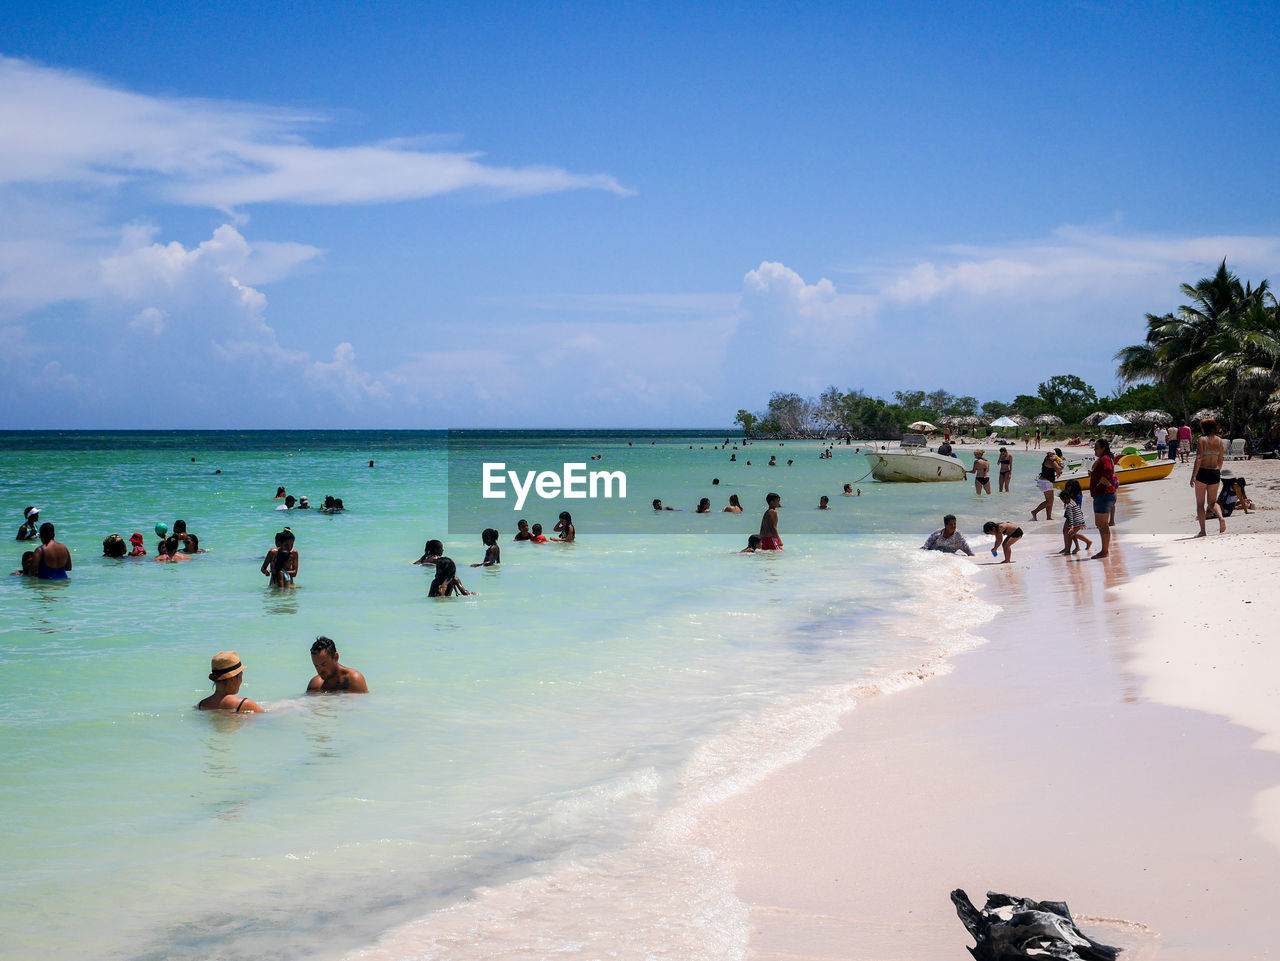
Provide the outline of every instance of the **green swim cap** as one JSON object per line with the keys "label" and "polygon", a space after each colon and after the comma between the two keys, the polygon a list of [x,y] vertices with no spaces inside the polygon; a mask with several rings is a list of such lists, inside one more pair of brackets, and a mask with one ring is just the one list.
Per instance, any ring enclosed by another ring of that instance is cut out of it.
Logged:
{"label": "green swim cap", "polygon": [[157,536],[162,537],[166,536],[168,529],[167,524],[163,523],[157,523],[154,529]]}

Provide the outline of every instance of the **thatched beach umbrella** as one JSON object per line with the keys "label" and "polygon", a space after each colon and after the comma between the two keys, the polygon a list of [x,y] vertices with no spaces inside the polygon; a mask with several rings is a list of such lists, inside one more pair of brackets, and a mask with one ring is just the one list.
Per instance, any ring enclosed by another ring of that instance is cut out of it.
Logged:
{"label": "thatched beach umbrella", "polygon": [[1144,412],[1141,421],[1155,426],[1168,426],[1172,424],[1174,419],[1171,415],[1166,412],[1157,410],[1149,410]]}
{"label": "thatched beach umbrella", "polygon": [[1087,426],[1097,426],[1101,420],[1107,416],[1107,413],[1103,411],[1097,411],[1084,418],[1083,423]]}
{"label": "thatched beach umbrella", "polygon": [[1014,414],[1012,417],[1019,427],[1025,427],[1030,426],[1031,422],[1030,418],[1020,414]]}
{"label": "thatched beach umbrella", "polygon": [[1062,426],[1065,422],[1060,418],[1051,414],[1043,414],[1034,419],[1035,425],[1050,426]]}
{"label": "thatched beach umbrella", "polygon": [[1192,416],[1192,421],[1197,422],[1207,418],[1212,418],[1215,420],[1220,420],[1222,415],[1220,410],[1206,408],[1195,412]]}
{"label": "thatched beach umbrella", "polygon": [[1131,423],[1139,423],[1143,422],[1144,412],[1135,410],[1130,410],[1123,412],[1122,416]]}

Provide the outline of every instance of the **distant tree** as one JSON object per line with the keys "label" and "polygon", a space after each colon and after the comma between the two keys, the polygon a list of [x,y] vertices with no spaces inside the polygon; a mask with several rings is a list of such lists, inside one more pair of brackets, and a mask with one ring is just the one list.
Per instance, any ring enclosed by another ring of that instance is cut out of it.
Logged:
{"label": "distant tree", "polygon": [[979,409],[979,403],[976,397],[970,396],[963,396],[961,397],[953,397],[951,401],[946,407],[941,409],[945,413],[949,414],[969,416],[976,415]]}
{"label": "distant tree", "polygon": [[790,436],[798,436],[810,431],[813,426],[813,404],[796,393],[786,393],[776,392],[770,397],[766,419],[777,421],[779,433]]}
{"label": "distant tree", "polygon": [[1012,404],[1012,409],[1020,415],[1031,418],[1050,412],[1048,403],[1039,396],[1021,394],[1016,396]]}
{"label": "distant tree", "polygon": [[982,403],[981,408],[984,416],[993,420],[1014,412],[1014,405],[1007,403],[993,400]]}
{"label": "distant tree", "polygon": [[1038,385],[1037,395],[1044,401],[1049,413],[1055,414],[1069,423],[1077,423],[1097,405],[1098,398],[1095,390],[1076,375],[1056,375]]}
{"label": "distant tree", "polygon": [[941,389],[937,389],[927,394],[923,405],[934,411],[942,412],[953,406],[956,400],[955,396],[948,391]]}
{"label": "distant tree", "polygon": [[924,391],[894,391],[893,395],[898,405],[905,409],[920,409],[927,407],[927,398]]}
{"label": "distant tree", "polygon": [[741,426],[742,430],[745,435],[753,435],[756,431],[759,425],[759,417],[744,409],[739,409],[734,422]]}

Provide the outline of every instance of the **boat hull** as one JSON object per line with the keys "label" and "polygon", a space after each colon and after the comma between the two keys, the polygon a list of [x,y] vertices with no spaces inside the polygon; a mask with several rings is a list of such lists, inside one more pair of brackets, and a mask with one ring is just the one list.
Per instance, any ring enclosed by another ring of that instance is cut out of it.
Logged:
{"label": "boat hull", "polygon": [[965,478],[965,469],[958,460],[926,451],[908,451],[895,450],[866,452],[872,475],[877,481],[914,483],[959,481]]}
{"label": "boat hull", "polygon": [[[1163,479],[1169,476],[1175,465],[1175,461],[1165,461],[1138,467],[1123,468],[1115,471],[1117,486]],[[1068,480],[1074,479],[1078,481],[1082,490],[1088,490],[1090,485],[1088,472],[1073,478],[1067,477],[1054,482],[1054,487],[1060,490],[1064,487]]]}

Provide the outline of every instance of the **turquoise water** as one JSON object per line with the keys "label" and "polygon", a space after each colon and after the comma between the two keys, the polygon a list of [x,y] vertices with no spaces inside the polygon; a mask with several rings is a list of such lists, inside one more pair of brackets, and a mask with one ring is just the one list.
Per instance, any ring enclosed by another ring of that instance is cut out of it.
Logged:
{"label": "turquoise water", "polygon": [[[942,632],[918,618],[947,599],[920,595],[920,576],[960,562],[912,551],[946,511],[958,513],[977,550],[986,509],[967,484],[883,485],[861,480],[862,498],[839,497],[840,484],[864,477],[866,461],[848,448],[819,461],[817,444],[787,444],[794,467],[764,468],[772,445],[747,447],[756,466],[729,465],[718,435],[584,433],[510,438],[513,449],[534,446],[571,459],[597,454],[635,477],[632,497],[686,507],[710,495],[716,510],[697,532],[678,532],[659,515],[650,534],[593,533],[591,505],[576,510],[577,544],[511,544],[515,515],[495,514],[504,554],[501,569],[468,570],[484,553],[478,534],[448,534],[444,435],[408,432],[0,434],[2,508],[16,531],[24,505],[38,504],[75,560],[70,582],[0,581],[0,801],[6,869],[0,876],[0,958],[337,958],[372,942],[383,932],[471,897],[636,843],[675,805],[696,761],[700,778],[727,782],[777,738],[756,721],[817,691],[907,668],[936,652]],[[183,565],[100,558],[102,537],[141,531],[154,556],[153,524],[185,518],[208,552]],[[209,691],[209,657],[235,648],[246,666],[243,692],[270,709],[259,717],[198,714],[191,706]],[[324,632],[370,681],[371,696],[305,697],[311,640]],[[428,537],[441,537],[475,598],[427,599],[428,572],[411,565]],[[295,590],[270,590],[257,567],[285,520],[296,533],[301,566]],[[757,526],[765,489],[782,493],[783,555],[736,554]],[[1014,494],[994,499],[1013,517],[1040,499],[1030,481],[1039,455],[1018,453]],[[338,516],[275,510],[278,484],[319,504],[326,493],[343,497],[349,511]],[[831,534],[788,535],[788,518],[812,511],[820,493],[832,495]],[[707,767],[707,749],[732,734],[734,758]],[[748,509],[742,516],[717,513],[735,491]],[[24,547],[13,542],[12,571]]]}

